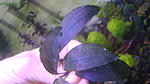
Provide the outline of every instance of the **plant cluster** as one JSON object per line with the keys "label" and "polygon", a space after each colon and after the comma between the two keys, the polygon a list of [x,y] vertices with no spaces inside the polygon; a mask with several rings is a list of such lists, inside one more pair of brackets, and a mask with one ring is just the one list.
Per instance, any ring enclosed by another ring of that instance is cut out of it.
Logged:
{"label": "plant cluster", "polygon": [[[82,32],[78,33],[84,36],[85,40],[82,45],[76,47],[69,52],[68,53],[64,59],[60,59],[63,61],[66,72],[73,71],[71,70],[76,71],[76,75],[82,78],[89,79],[87,80],[98,82],[116,81],[117,84],[142,84],[149,83],[149,76],[150,72],[148,70],[150,67],[150,48],[149,43],[150,39],[149,34],[150,32],[149,27],[150,27],[149,23],[150,19],[149,14],[150,10],[149,1],[139,0],[129,1],[131,0],[115,0],[111,2],[106,2],[106,4],[102,6],[101,5],[99,6],[100,10],[97,16],[100,22],[101,23],[94,22],[94,24],[91,24],[94,29],[91,32],[90,28],[89,31],[83,29],[83,30],[80,28],[87,28],[84,21],[88,20],[88,14],[85,18],[86,13],[89,13],[90,9],[94,10],[90,5],[89,9],[88,6],[84,6],[76,9],[69,13],[63,20],[61,24],[62,29],[58,30],[60,31],[60,34],[55,34],[55,42],[51,42],[52,41],[48,40],[49,42],[54,43],[48,45],[52,45],[57,43],[58,38],[61,39],[60,48],[60,50],[58,45],[57,44],[58,51],[54,52],[51,52],[51,56],[47,57],[48,53],[46,55],[46,51],[44,47],[45,46],[46,47],[44,44],[41,48],[41,59],[46,69],[50,72],[54,74],[57,74],[56,69],[57,68],[56,64],[59,60],[58,54],[56,54],[54,54],[59,52],[64,46],[73,36],[77,34],[77,30]],[[107,64],[106,62],[102,61],[103,57],[103,56],[108,59],[109,59],[109,55],[112,60],[107,60]],[[118,75],[120,79],[115,78],[115,75],[118,74]],[[46,60],[45,58],[50,59],[55,59],[55,61],[50,60]],[[121,62],[124,61],[128,66],[125,65]],[[53,50],[52,47],[46,49],[52,50]],[[108,51],[105,51],[104,47],[108,49]],[[51,62],[50,65],[49,65],[45,63]],[[111,71],[115,72],[115,73],[117,74],[112,74]],[[108,69],[108,66],[111,67],[111,70]],[[118,55],[119,56],[114,56],[114,54]],[[92,12],[90,12],[90,15],[92,15]],[[57,56],[57,58],[52,56],[56,56],[55,55]],[[117,70],[112,70],[115,68]],[[45,41],[43,44],[48,41]],[[76,12],[80,12],[79,14]],[[101,45],[101,47],[97,46]],[[128,70],[129,68],[130,66],[130,70]],[[79,17],[82,16],[82,18]],[[104,72],[107,71],[107,73]],[[95,50],[100,50],[98,51]],[[100,56],[103,55],[102,57]],[[94,61],[95,63],[92,62]],[[50,67],[47,66],[52,66]],[[125,69],[126,71],[123,70]],[[120,81],[117,80],[122,80]]]}
{"label": "plant cluster", "polygon": [[[63,19],[59,27],[51,28],[51,32],[48,32],[44,26],[37,22],[34,18],[36,17],[36,13],[32,12],[28,15],[24,21],[31,23],[31,25],[35,26],[35,32],[31,35],[41,35],[43,38],[40,49],[40,57],[43,64],[47,71],[53,74],[60,74],[57,71],[57,67],[58,62],[62,63],[66,72],[61,74],[66,75],[71,71],[75,71],[77,76],[87,79],[90,81],[103,83],[109,81],[114,81],[118,84],[148,84],[150,79],[150,49],[150,0],[112,0],[109,2],[105,2],[105,4],[96,6],[90,5],[86,5],[75,9],[68,13]],[[59,53],[69,41],[79,35],[84,39],[83,44],[76,47],[69,52],[67,54],[64,59],[59,59]],[[28,39],[32,37],[25,35],[20,34],[21,38],[25,38],[25,41],[29,44],[34,45],[33,41]],[[68,83],[66,82],[63,76],[54,81],[54,83],[60,82]],[[92,19],[93,16],[96,16],[97,20],[88,26],[87,27],[88,22]],[[14,3],[9,6],[16,9],[21,7],[14,7]]]}

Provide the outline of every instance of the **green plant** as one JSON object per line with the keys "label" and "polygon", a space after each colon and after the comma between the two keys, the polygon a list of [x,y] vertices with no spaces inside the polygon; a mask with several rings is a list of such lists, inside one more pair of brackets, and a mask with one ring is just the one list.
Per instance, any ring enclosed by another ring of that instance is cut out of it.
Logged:
{"label": "green plant", "polygon": [[104,35],[99,32],[93,31],[94,32],[90,32],[87,38],[87,43],[94,43],[102,45],[104,48],[110,49],[111,46],[110,45],[108,40]]}
{"label": "green plant", "polygon": [[135,66],[136,63],[135,60],[132,55],[128,54],[118,54],[120,60],[124,61],[126,63],[131,67]]}
{"label": "green plant", "polygon": [[124,40],[123,39],[124,34],[125,35],[127,31],[127,27],[131,25],[132,23],[128,21],[126,21],[126,22],[120,19],[112,19],[114,18],[110,19],[110,20],[107,24],[107,28],[109,32],[111,32],[114,37],[115,37],[120,41]]}

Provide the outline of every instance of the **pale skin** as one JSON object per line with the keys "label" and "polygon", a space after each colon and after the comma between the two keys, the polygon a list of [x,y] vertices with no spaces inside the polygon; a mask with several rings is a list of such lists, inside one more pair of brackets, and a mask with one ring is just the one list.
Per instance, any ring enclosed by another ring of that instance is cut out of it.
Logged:
{"label": "pale skin", "polygon": [[[39,48],[28,51],[25,51],[9,58],[5,59],[1,61],[0,62],[0,84],[52,84],[54,80],[60,76],[61,75],[54,75],[46,71],[46,70],[41,62],[40,57]],[[71,84],[88,84],[88,81],[84,79],[80,78],[77,76],[76,76],[74,71],[72,71],[66,78],[65,80],[69,82]],[[81,43],[75,40],[71,40],[59,54],[61,59],[64,58],[64,57],[70,50],[76,46],[80,45]],[[59,67],[58,68],[58,72],[63,72],[63,68],[61,66]]]}

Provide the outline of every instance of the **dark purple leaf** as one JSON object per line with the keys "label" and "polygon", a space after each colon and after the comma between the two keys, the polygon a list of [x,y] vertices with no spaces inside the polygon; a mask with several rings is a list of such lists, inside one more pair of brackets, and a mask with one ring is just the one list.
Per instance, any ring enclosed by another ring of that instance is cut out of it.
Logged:
{"label": "dark purple leaf", "polygon": [[74,48],[69,52],[68,53],[65,57],[64,60],[64,66],[66,71],[70,71],[74,70],[76,71],[85,70],[100,66],[105,65],[116,60],[118,57],[115,55],[111,53],[110,53],[102,48],[100,45],[94,44],[82,44]]}
{"label": "dark purple leaf", "polygon": [[93,6],[87,5],[85,6],[84,6],[77,8],[70,12],[66,15],[61,23],[62,31],[61,47],[63,48],[77,33],[81,31],[81,30],[91,18],[99,12],[99,8],[97,6]]}
{"label": "dark purple leaf", "polygon": [[117,60],[117,61],[110,63],[106,65],[101,66],[87,70],[81,71],[77,71],[76,74],[78,76],[85,79],[92,81],[102,82],[109,81],[115,81],[120,80],[131,75],[129,67],[124,62]]}
{"label": "dark purple leaf", "polygon": [[56,28],[51,32],[49,33],[51,34],[49,34],[45,37],[44,38],[41,45],[40,50],[40,56],[41,62],[42,62],[44,66],[47,71],[53,74],[57,74],[57,63],[59,58],[60,46],[60,41],[59,43],[60,39],[60,28]]}

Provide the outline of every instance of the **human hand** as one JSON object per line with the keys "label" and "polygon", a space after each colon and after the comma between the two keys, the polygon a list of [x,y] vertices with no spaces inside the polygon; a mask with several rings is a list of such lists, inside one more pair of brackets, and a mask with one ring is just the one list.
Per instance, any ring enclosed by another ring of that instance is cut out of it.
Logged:
{"label": "human hand", "polygon": [[[47,72],[40,60],[40,57],[39,48],[29,51],[26,51],[9,58],[5,59],[1,61],[0,62],[0,84],[52,84],[55,79],[59,77],[59,75],[54,75]],[[82,79],[77,76],[76,76],[74,71],[70,72],[68,76],[67,76],[65,80],[69,82],[71,84],[88,84],[88,81],[84,79]],[[64,57],[70,50],[76,46],[81,44],[81,43],[75,40],[71,40],[66,46],[60,53],[60,58],[64,58]],[[58,67],[58,71],[61,72],[63,70],[62,67]]]}

